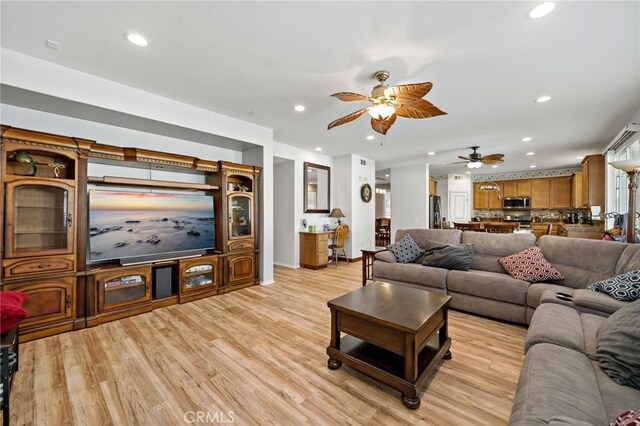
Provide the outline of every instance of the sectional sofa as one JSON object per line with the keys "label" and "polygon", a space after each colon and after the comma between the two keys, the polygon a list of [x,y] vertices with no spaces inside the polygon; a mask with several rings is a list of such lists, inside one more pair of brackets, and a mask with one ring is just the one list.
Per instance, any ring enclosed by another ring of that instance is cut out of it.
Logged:
{"label": "sectional sofa", "polygon": [[[399,264],[391,251],[377,253],[373,266],[374,279],[452,295],[451,307],[470,312],[513,322],[530,324],[525,345],[525,357],[509,422],[510,426],[547,425],[568,426],[608,425],[623,411],[640,408],[640,390],[615,383],[600,367],[596,359],[597,331],[609,315],[631,302],[618,302],[610,296],[585,289],[590,283],[640,268],[640,246],[602,241],[549,236],[540,237],[539,245],[544,255],[564,276],[565,281],[533,284],[511,278],[498,262],[499,258],[510,255],[535,245],[535,237],[531,234],[493,234],[452,230],[409,229],[396,231],[396,242],[408,233],[423,248],[431,241],[449,244],[467,243],[475,245],[470,271],[453,271],[421,265],[421,258],[413,263]],[[557,292],[572,295],[573,301],[557,299]]]}
{"label": "sectional sofa", "polygon": [[[448,244],[473,243],[474,249],[470,272],[423,266],[420,259],[413,263],[399,264],[391,251],[377,252],[373,266],[373,279],[421,288],[432,291],[446,293],[452,296],[451,307],[456,309],[517,323],[528,324],[536,308],[545,300],[552,300],[572,306],[585,313],[607,316],[629,302],[619,302],[605,294],[584,290],[588,285],[599,280],[640,268],[640,246],[602,241],[551,236],[540,237],[539,245],[546,259],[562,273],[566,280],[556,282],[532,283],[511,278],[497,260],[536,245],[535,235],[523,233],[499,234],[453,230],[408,229],[396,231],[396,242],[408,233],[420,247],[426,247],[427,240]],[[556,301],[558,291],[573,296],[573,302]]]}

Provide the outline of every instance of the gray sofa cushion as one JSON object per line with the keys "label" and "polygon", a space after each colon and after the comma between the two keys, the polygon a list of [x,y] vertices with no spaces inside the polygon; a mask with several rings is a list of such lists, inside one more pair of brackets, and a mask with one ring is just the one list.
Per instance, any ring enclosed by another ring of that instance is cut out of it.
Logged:
{"label": "gray sofa cushion", "polygon": [[605,318],[594,315],[581,313],[570,307],[552,303],[544,303],[537,308],[533,315],[525,343],[525,353],[534,345],[541,343],[551,343],[583,353],[591,359],[595,359],[596,347],[596,333],[599,326],[604,322]]}
{"label": "gray sofa cushion", "polygon": [[386,281],[390,280],[398,282],[402,282],[446,290],[446,278],[449,271],[446,269],[424,266],[420,264],[410,263],[403,264],[397,263],[391,263],[375,261],[373,265],[373,278],[376,280]]}
{"label": "gray sofa cushion", "polygon": [[467,272],[461,271],[450,271],[447,277],[447,289],[453,292],[466,294],[488,299],[500,301],[526,306],[526,296],[529,283],[524,281],[513,279],[509,275],[483,271],[471,270]]}
{"label": "gray sofa cushion", "polygon": [[640,269],[640,245],[636,244],[623,244],[627,247],[624,250],[617,263],[615,271],[615,275],[617,275],[634,270]]}
{"label": "gray sofa cushion", "polygon": [[593,367],[607,415],[609,421],[611,422],[624,411],[635,409],[636,411],[640,406],[640,390],[625,386],[621,386],[613,381],[602,369],[598,367],[597,361],[592,361],[592,367]]}
{"label": "gray sofa cushion", "polygon": [[599,365],[613,381],[621,385],[630,386],[640,390],[640,300],[630,304],[614,313],[607,319],[603,323],[597,331],[597,347],[596,354]]}
{"label": "gray sofa cushion", "polygon": [[425,253],[422,259],[423,266],[429,266],[454,270],[469,271],[474,251],[473,245],[467,244],[459,244],[453,245],[434,242],[428,242],[425,248]]}
{"label": "gray sofa cushion", "polygon": [[624,302],[616,300],[605,294],[583,289],[578,289],[573,292],[573,302],[577,309],[583,311],[593,313],[600,313],[601,315],[608,316],[623,307],[628,305],[631,302]]}
{"label": "gray sofa cushion", "polygon": [[471,266],[471,269],[499,273],[505,273],[504,269],[498,262],[499,258],[511,255],[527,248],[535,246],[535,235],[531,234],[499,234],[475,232],[464,232],[462,235],[462,243],[474,245],[474,254]]}
{"label": "gray sofa cushion", "polygon": [[583,353],[548,343],[539,343],[530,348],[525,357],[518,384],[509,424],[521,426],[538,425],[546,425],[551,418],[560,414],[579,421],[597,425],[609,424],[593,368],[589,359]]}
{"label": "gray sofa cushion", "polygon": [[375,260],[379,260],[390,263],[394,263],[396,262],[396,258],[393,252],[386,250],[388,251],[385,251],[379,252],[375,254]]}
{"label": "gray sofa cushion", "polygon": [[459,244],[461,240],[462,231],[458,230],[430,229],[401,229],[396,231],[395,242],[402,238],[405,234],[409,234],[419,246],[422,248],[426,246],[427,241],[433,241],[448,244]]}
{"label": "gray sofa cushion", "polygon": [[529,286],[527,296],[527,305],[533,308],[537,308],[540,304],[542,299],[543,294],[547,291],[560,292],[570,294],[574,292],[573,288],[557,284],[547,283],[534,283]]}
{"label": "gray sofa cushion", "polygon": [[566,279],[559,283],[574,288],[583,288],[592,283],[615,275],[618,262],[627,245],[614,243],[605,241],[551,236],[542,236],[539,241],[539,245],[546,259],[558,269]]}

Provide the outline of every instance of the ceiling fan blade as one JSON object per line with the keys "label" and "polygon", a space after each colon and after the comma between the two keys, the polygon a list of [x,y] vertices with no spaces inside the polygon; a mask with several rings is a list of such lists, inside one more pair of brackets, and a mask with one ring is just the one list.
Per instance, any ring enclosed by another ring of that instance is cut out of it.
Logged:
{"label": "ceiling fan blade", "polygon": [[329,130],[337,126],[348,123],[358,118],[371,108],[372,107],[367,107],[335,120],[329,124],[327,129]]}
{"label": "ceiling fan blade", "polygon": [[482,158],[482,162],[485,164],[492,164],[505,162],[503,161],[504,154],[493,154],[491,155],[487,155]]}
{"label": "ceiling fan blade", "polygon": [[396,114],[392,114],[391,116],[386,119],[381,119],[373,117],[371,119],[371,125],[374,131],[386,135],[387,132],[394,123],[397,117]]}
{"label": "ceiling fan blade", "polygon": [[396,114],[406,118],[421,119],[433,117],[441,115],[446,115],[447,113],[442,111],[431,103],[423,99],[413,99],[409,101],[401,100],[401,103],[396,106]]}
{"label": "ceiling fan blade", "polygon": [[447,165],[458,164],[464,164],[470,162],[468,161],[457,161],[459,162],[454,162],[446,163]]}
{"label": "ceiling fan blade", "polygon": [[338,93],[332,94],[331,96],[339,99],[346,102],[355,101],[370,101],[370,97],[351,92],[340,92]]}
{"label": "ceiling fan blade", "polygon": [[388,98],[392,96],[396,98],[421,98],[425,96],[431,89],[433,85],[431,82],[420,83],[403,85],[394,86],[390,87],[385,90],[385,94]]}
{"label": "ceiling fan blade", "polygon": [[473,160],[469,159],[471,158],[466,157],[458,156],[458,158],[464,160],[468,162]]}

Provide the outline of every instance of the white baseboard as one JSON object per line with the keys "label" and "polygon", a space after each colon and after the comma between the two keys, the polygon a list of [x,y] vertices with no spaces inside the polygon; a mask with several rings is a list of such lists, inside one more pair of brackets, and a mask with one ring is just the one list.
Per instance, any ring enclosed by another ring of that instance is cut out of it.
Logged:
{"label": "white baseboard", "polygon": [[270,285],[275,283],[277,281],[273,280],[270,280],[266,281],[262,281],[261,280],[260,285]]}
{"label": "white baseboard", "polygon": [[273,262],[274,265],[276,265],[293,269],[298,269],[299,267],[299,265],[293,265],[282,263],[277,262]]}

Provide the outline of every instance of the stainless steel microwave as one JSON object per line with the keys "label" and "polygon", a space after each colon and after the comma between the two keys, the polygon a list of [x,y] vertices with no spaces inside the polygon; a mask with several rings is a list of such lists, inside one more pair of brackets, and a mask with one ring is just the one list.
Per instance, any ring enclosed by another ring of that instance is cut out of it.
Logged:
{"label": "stainless steel microwave", "polygon": [[530,197],[507,197],[503,199],[503,209],[508,210],[530,210],[531,206]]}

